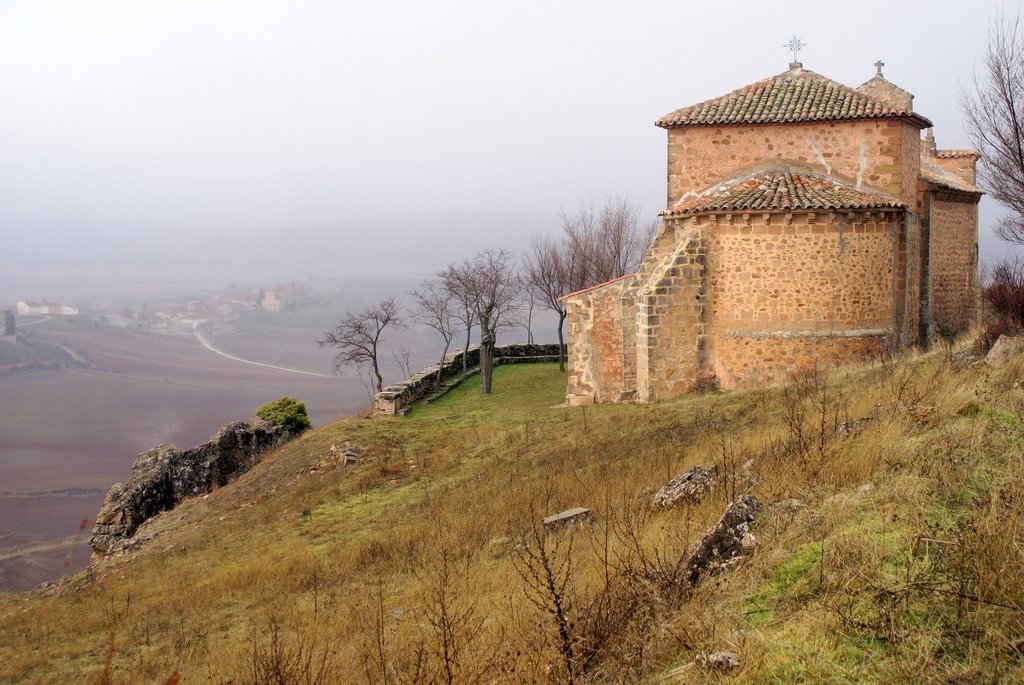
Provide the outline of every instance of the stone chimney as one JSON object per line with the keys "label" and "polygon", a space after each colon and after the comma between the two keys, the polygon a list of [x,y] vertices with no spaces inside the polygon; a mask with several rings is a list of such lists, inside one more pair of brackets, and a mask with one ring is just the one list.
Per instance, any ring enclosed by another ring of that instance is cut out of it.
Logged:
{"label": "stone chimney", "polygon": [[933,160],[936,156],[936,152],[937,150],[934,135],[933,128],[927,128],[925,134],[924,139],[921,144],[921,151],[922,159],[926,159]]}

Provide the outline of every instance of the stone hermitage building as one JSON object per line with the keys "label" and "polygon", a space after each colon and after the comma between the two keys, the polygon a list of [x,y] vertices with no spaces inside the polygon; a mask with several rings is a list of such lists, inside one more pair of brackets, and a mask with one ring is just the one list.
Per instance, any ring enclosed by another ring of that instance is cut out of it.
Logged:
{"label": "stone hermitage building", "polygon": [[655,122],[668,133],[667,177],[668,199],[657,234],[636,273],[566,296],[569,365],[567,398],[570,403],[646,401],[671,397],[716,380],[724,388],[782,380],[800,368],[833,365],[886,350],[929,345],[936,330],[965,331],[975,319],[979,190],[975,184],[976,151],[936,149],[930,121],[912,110],[913,96],[878,74],[855,89],[808,70],[796,61],[785,71],[719,97],[671,112]]}

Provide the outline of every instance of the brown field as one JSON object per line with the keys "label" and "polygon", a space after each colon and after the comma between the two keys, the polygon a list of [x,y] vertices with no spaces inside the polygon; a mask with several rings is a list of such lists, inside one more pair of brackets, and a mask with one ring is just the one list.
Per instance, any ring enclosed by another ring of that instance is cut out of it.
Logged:
{"label": "brown field", "polygon": [[[76,330],[38,331],[41,338],[76,349],[96,367],[89,369],[65,368],[13,374],[0,379],[0,592],[21,590],[60,576],[69,550],[65,539],[76,534],[82,519],[94,516],[109,485],[130,475],[130,466],[138,453],[163,442],[187,447],[205,440],[227,421],[249,418],[257,405],[287,394],[304,401],[315,426],[354,412],[368,402],[366,391],[354,374],[324,378],[282,372],[225,359],[204,349],[193,338],[149,335],[104,328],[85,328]],[[236,357],[329,374],[330,353],[307,340],[241,335],[218,337],[216,344]],[[83,538],[74,549],[72,569],[80,568],[88,557]],[[72,494],[55,492],[71,488],[86,489]]]}

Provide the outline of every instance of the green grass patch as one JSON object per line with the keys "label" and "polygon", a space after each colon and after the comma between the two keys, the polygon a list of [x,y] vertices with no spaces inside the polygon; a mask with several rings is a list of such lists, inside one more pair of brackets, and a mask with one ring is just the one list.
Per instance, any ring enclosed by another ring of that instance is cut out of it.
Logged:
{"label": "green grass patch", "polygon": [[470,426],[494,423],[513,423],[540,418],[554,411],[549,408],[564,401],[566,386],[566,374],[559,371],[557,363],[533,363],[513,365],[502,365],[495,368],[492,379],[492,394],[483,396],[479,391],[480,383],[479,376],[471,376],[433,403],[417,405],[405,419],[422,422],[441,422],[448,426]]}
{"label": "green grass patch", "polygon": [[743,603],[743,613],[749,625],[764,625],[776,619],[776,611],[781,599],[804,593],[800,591],[809,587],[811,583],[816,583],[816,579],[809,578],[811,571],[821,562],[823,546],[820,542],[802,544],[787,558],[771,570],[769,579],[754,592],[747,596]]}
{"label": "green grass patch", "polygon": [[1024,423],[1017,415],[1005,410],[978,404],[977,402],[971,401],[962,407],[957,413],[959,416],[973,418],[984,417],[992,420],[1005,429],[1013,431],[1019,431],[1024,427]]}

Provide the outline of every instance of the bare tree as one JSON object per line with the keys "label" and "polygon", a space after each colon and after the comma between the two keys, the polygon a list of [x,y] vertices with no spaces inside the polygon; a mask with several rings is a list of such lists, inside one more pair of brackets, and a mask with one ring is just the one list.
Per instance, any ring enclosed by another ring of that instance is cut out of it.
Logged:
{"label": "bare tree", "polygon": [[597,213],[592,207],[584,205],[574,215],[562,214],[562,235],[560,240],[542,236],[535,236],[524,259],[524,278],[543,306],[558,314],[559,369],[565,371],[564,323],[566,316],[565,304],[560,298],[570,293],[625,275],[636,270],[645,253],[654,231],[654,224],[642,225],[639,220],[639,212],[627,198],[609,200]]}
{"label": "bare tree", "polygon": [[506,249],[488,249],[479,253],[471,260],[465,260],[460,264],[450,266],[438,276],[450,291],[461,293],[471,304],[480,332],[480,354],[481,394],[491,394],[494,354],[497,332],[501,327],[511,325],[519,304],[521,285],[515,270],[513,253]]}
{"label": "bare tree", "polygon": [[540,303],[558,315],[559,370],[565,371],[564,323],[566,316],[565,304],[560,298],[574,290],[574,285],[579,280],[578,266],[582,266],[582,262],[576,259],[578,253],[570,249],[571,245],[567,239],[559,242],[548,236],[538,235],[531,239],[530,247],[524,258],[523,278]]}
{"label": "bare tree", "polygon": [[325,332],[317,342],[322,347],[335,347],[339,350],[333,361],[333,368],[337,374],[345,364],[370,365],[376,380],[376,392],[382,391],[382,378],[379,367],[379,345],[383,340],[382,335],[385,328],[390,327],[394,329],[404,328],[405,324],[401,317],[398,300],[395,296],[368,306],[358,313],[346,312],[334,330]]}
{"label": "bare tree", "polygon": [[[466,335],[463,349],[462,362],[462,375],[464,379],[468,374],[468,355],[472,337],[472,332],[476,325],[476,316],[473,302],[470,293],[459,290],[451,291],[453,299],[452,314],[455,321],[459,323]],[[442,282],[448,285],[443,277]]]}
{"label": "bare tree", "polygon": [[527,344],[531,345],[534,344],[534,335],[532,331],[532,323],[534,311],[538,299],[538,295],[529,280],[528,281],[521,272],[520,277],[522,293],[522,305],[525,309],[525,318],[521,319],[521,323],[525,329],[527,336]]}
{"label": "bare tree", "polygon": [[979,165],[979,178],[992,197],[1012,211],[1012,215],[1000,219],[995,231],[1003,240],[1024,245],[1024,26],[1019,15],[1012,20],[1004,16],[997,18],[990,28],[983,73],[980,79],[976,74],[973,86],[961,94],[960,102],[964,115],[967,132],[972,144],[982,156]]}
{"label": "bare tree", "polygon": [[[444,362],[454,335],[459,318],[456,313],[461,304],[440,279],[424,281],[411,295],[416,306],[412,316],[413,320],[429,327],[438,332],[444,340],[444,347],[439,362],[435,385],[436,389],[440,384]],[[467,316],[467,328],[471,326],[472,319]]]}
{"label": "bare tree", "polygon": [[654,223],[640,224],[639,209],[627,198],[611,198],[596,213],[592,206],[582,206],[575,215],[562,214],[563,239],[568,243],[568,249],[579,262],[579,287],[589,287],[634,272],[642,260],[656,227]]}

